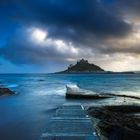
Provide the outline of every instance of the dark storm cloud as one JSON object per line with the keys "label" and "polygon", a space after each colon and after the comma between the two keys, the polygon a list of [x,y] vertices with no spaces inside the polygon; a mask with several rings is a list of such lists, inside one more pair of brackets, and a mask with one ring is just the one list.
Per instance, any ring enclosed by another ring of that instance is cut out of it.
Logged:
{"label": "dark storm cloud", "polygon": [[120,8],[123,8],[121,9],[125,11],[126,9],[127,11],[128,12],[135,12],[136,15],[136,13],[139,14],[140,10],[140,1],[138,0],[115,0],[113,1],[117,1],[116,2]]}
{"label": "dark storm cloud", "polygon": [[[24,9],[23,10],[21,14],[23,19],[30,22],[37,22],[42,24],[45,26],[51,27],[50,30],[50,35],[53,35],[55,38],[55,35],[59,36],[67,37],[70,39],[81,34],[85,37],[92,36],[92,35],[97,36],[105,36],[103,37],[112,36],[116,37],[118,36],[122,36],[126,34],[131,30],[131,26],[127,23],[124,22],[123,19],[118,19],[117,15],[113,15],[110,11],[107,10],[105,6],[100,3],[96,0],[59,0],[35,1],[29,0],[29,1],[22,2],[20,6]],[[51,28],[54,32],[51,33]],[[67,30],[64,33],[63,30]]]}
{"label": "dark storm cloud", "polygon": [[[112,14],[104,5],[96,0],[46,0],[48,1],[42,0],[35,1],[33,0],[14,0],[14,1],[11,5],[14,9],[12,10],[16,10],[15,14],[11,16],[16,19],[15,20],[19,21],[24,24],[41,24],[46,27],[50,30],[50,35],[55,37],[64,37],[73,40],[77,40],[78,38],[79,41],[83,40],[77,37],[82,34],[84,36],[83,38],[91,37],[96,36],[106,37],[110,36],[117,37],[125,35],[131,30],[131,26],[127,23],[125,22],[116,15]],[[15,5],[13,4],[15,1]]]}
{"label": "dark storm cloud", "polygon": [[124,47],[117,45],[113,45],[111,44],[113,46],[109,46],[110,44],[104,46],[103,47],[101,46],[99,50],[101,54],[111,54],[120,53],[125,54],[123,53],[128,54],[126,53],[135,54],[140,54],[140,44],[138,44],[135,46],[128,47],[124,46]]}
{"label": "dark storm cloud", "polygon": [[[109,38],[118,38],[123,37],[131,32],[132,26],[124,21],[124,19],[119,16],[106,8],[106,4],[101,2],[97,0],[13,0],[12,3],[7,0],[0,1],[0,5],[5,7],[5,8],[10,15],[10,18],[11,20],[16,22],[25,27],[37,26],[42,28],[48,31],[48,37],[54,39],[59,39],[63,40],[67,42],[72,42],[73,46],[79,47],[84,46],[84,51],[86,50],[86,46],[94,50],[102,50],[98,52],[103,52],[101,46],[104,39]],[[30,42],[26,41],[27,36],[21,36],[22,32],[20,32],[12,37],[17,39],[13,41],[9,40],[7,43],[7,45],[0,49],[0,55],[9,60],[17,64],[36,63],[45,63],[45,59],[63,60],[70,57],[74,59],[74,55],[63,54],[55,50],[54,46],[47,48],[42,48],[39,46],[35,45]],[[4,14],[5,17],[9,16],[8,14]],[[10,11],[14,11],[11,15]],[[1,12],[3,11],[1,8]]]}
{"label": "dark storm cloud", "polygon": [[[75,57],[75,56],[71,50],[71,48],[66,46],[66,45],[69,45],[64,43],[64,47],[62,50],[57,48],[61,45],[58,46],[55,41],[47,39],[43,40],[44,41],[40,43],[44,43],[43,45],[41,44],[37,41],[32,39],[31,34],[27,35],[28,32],[26,28],[22,28],[24,29],[18,31],[16,35],[10,40],[9,41],[4,47],[0,48],[0,56],[1,56],[6,59],[11,61],[12,63],[17,64],[46,64],[50,61],[59,62],[66,61],[67,58]],[[19,36],[20,33],[22,33],[23,34]],[[37,28],[33,29],[36,30],[36,29]],[[65,46],[66,47],[66,51],[65,48]],[[31,32],[32,34],[32,31]]]}

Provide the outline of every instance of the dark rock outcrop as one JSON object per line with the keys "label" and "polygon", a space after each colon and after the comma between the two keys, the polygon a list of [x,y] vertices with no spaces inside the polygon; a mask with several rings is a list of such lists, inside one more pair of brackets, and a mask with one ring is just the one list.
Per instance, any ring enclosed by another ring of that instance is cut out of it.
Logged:
{"label": "dark rock outcrop", "polygon": [[89,114],[93,119],[95,124],[96,130],[101,140],[139,140],[140,136],[140,106],[128,105],[122,105],[118,106],[113,106],[95,107],[90,107],[88,110]]}
{"label": "dark rock outcrop", "polygon": [[81,89],[77,86],[73,87],[69,86],[66,86],[66,98],[69,99],[99,99],[110,98],[113,96],[109,95],[101,94],[88,90]]}
{"label": "dark rock outcrop", "polygon": [[73,87],[74,86],[66,86],[66,98],[71,99],[69,98],[76,99],[95,99],[106,98],[121,97],[127,98],[138,99],[139,101],[140,97],[131,95],[118,94],[110,93],[98,93],[93,91],[82,89],[77,86]]}
{"label": "dark rock outcrop", "polygon": [[0,87],[0,96],[4,96],[11,95],[15,94],[13,91],[8,88]]}

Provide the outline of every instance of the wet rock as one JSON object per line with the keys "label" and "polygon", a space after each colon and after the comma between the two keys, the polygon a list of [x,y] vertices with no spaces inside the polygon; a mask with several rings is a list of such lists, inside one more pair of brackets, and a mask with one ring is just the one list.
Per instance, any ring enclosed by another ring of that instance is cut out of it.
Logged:
{"label": "wet rock", "polygon": [[138,105],[116,105],[112,106],[105,106],[104,108],[108,110],[113,112],[117,112],[130,113],[138,113],[136,112],[140,113],[140,106]]}
{"label": "wet rock", "polygon": [[87,95],[83,94],[76,94],[78,95],[74,94],[66,94],[66,98],[69,99],[99,99],[110,98],[112,97],[105,95],[107,96],[97,95],[98,94],[94,95],[86,94]]}
{"label": "wet rock", "polygon": [[101,139],[102,140],[139,140],[140,136],[140,106],[128,105],[121,105],[119,106],[113,106],[95,107],[90,107],[88,110],[89,114],[93,119],[94,121],[92,122],[95,122],[95,120],[98,120],[98,123],[96,123],[96,130]]}
{"label": "wet rock", "polygon": [[70,86],[66,86],[66,98],[69,99],[95,99],[106,98],[110,98],[113,96],[109,95],[101,94],[88,90],[80,89],[78,86],[74,87]]}
{"label": "wet rock", "polygon": [[66,89],[66,98],[71,99],[71,98],[74,99],[94,99],[107,98],[120,97],[129,98],[138,99],[139,101],[140,97],[131,95],[118,94],[110,93],[98,93],[93,91],[82,89],[77,86],[68,86],[67,84]]}
{"label": "wet rock", "polygon": [[13,91],[8,88],[0,87],[0,96],[11,95],[15,94]]}
{"label": "wet rock", "polygon": [[99,122],[96,128],[97,132],[99,135],[101,140],[139,140],[140,136],[140,133],[137,131],[136,130],[125,127],[120,127],[112,124],[112,125],[101,121],[100,124]]}
{"label": "wet rock", "polygon": [[140,99],[140,97],[132,95],[128,95],[120,94],[108,93],[101,93],[102,95],[106,95],[110,96],[114,97],[112,96],[117,97],[124,97],[125,98],[126,97],[127,98]]}

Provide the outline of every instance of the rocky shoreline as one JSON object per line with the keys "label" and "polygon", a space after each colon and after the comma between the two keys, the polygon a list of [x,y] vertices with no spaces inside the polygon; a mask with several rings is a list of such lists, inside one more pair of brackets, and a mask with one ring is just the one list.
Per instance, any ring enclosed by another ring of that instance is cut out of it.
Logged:
{"label": "rocky shoreline", "polygon": [[13,95],[15,94],[13,91],[8,88],[2,87],[0,87],[0,96],[4,96]]}
{"label": "rocky shoreline", "polygon": [[140,138],[140,105],[114,105],[110,106],[94,107],[90,107],[88,110],[89,115],[90,115],[93,120],[94,127],[96,128],[97,133],[101,140],[139,140]]}
{"label": "rocky shoreline", "polygon": [[[87,107],[87,111],[90,117],[92,118],[94,127],[96,130],[97,134],[101,140],[139,140],[140,138],[140,106],[139,101],[140,97],[130,95],[122,95],[106,93],[97,93],[87,90],[80,89],[79,87],[67,87],[67,91],[66,96],[67,99],[91,99],[94,101],[95,98],[97,103],[98,104],[98,100],[101,102],[104,98],[102,97],[108,97],[106,98],[108,101],[108,103],[104,104],[94,105],[89,107]],[[109,99],[112,98],[118,98],[118,100],[122,100],[123,98],[124,102],[123,103],[117,104],[115,106],[115,102],[112,102],[109,106]],[[133,100],[137,102],[137,104],[133,103],[135,102],[128,103],[129,100]],[[93,97],[94,95],[94,99]]]}
{"label": "rocky shoreline", "polygon": [[118,97],[129,98],[136,99],[140,99],[140,97],[131,95],[120,94],[106,93],[98,93],[88,90],[82,89],[77,86],[74,86],[76,87],[66,85],[66,98],[69,99],[102,99],[109,98]]}

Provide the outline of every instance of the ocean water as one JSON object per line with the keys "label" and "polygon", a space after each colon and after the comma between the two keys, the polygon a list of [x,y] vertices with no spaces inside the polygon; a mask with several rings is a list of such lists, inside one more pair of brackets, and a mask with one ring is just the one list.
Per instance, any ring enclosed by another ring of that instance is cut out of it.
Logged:
{"label": "ocean water", "polygon": [[[41,134],[47,125],[50,118],[54,113],[56,109],[64,103],[71,102],[80,102],[84,104],[92,104],[98,101],[93,100],[87,101],[89,100],[66,100],[65,97],[66,88],[64,87],[68,84],[77,85],[81,88],[95,91],[96,92],[102,93],[102,92],[106,93],[125,94],[129,95],[140,96],[140,74],[77,74],[79,75],[73,74],[68,75],[66,74],[58,74],[60,75],[52,74],[0,74],[0,85],[3,86],[8,87],[17,93],[14,96],[0,97],[0,140],[38,140]],[[100,103],[107,102],[108,104],[111,100],[100,101]]]}

